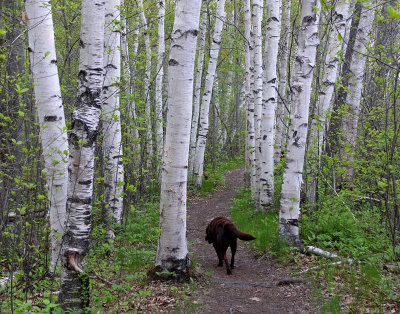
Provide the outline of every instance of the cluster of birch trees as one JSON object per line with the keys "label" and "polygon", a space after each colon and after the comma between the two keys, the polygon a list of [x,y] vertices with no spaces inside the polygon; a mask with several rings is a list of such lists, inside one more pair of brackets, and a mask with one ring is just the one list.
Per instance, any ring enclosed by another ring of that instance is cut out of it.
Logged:
{"label": "cluster of birch trees", "polygon": [[[213,163],[217,158],[244,154],[248,181],[256,209],[273,210],[279,202],[279,235],[293,245],[300,246],[299,230],[300,204],[316,211],[322,194],[335,198],[341,190],[360,191],[364,200],[376,203],[385,211],[395,240],[400,230],[400,218],[397,199],[398,175],[397,123],[398,73],[398,14],[395,2],[335,0],[314,0],[298,2],[287,0],[186,0],[166,1],[96,0],[69,1],[28,0],[1,3],[0,28],[1,43],[0,166],[0,235],[6,256],[25,256],[26,246],[48,248],[37,235],[48,213],[51,249],[49,271],[56,273],[61,267],[61,286],[60,301],[68,307],[82,308],[85,304],[79,294],[82,288],[83,259],[89,250],[93,204],[99,208],[110,239],[114,237],[115,227],[122,224],[125,211],[137,200],[160,193],[160,234],[155,265],[161,270],[185,272],[190,263],[186,240],[186,194],[188,181],[201,188],[206,160]],[[8,267],[11,276],[20,267],[13,257]],[[276,171],[280,163],[284,163],[283,172]]]}

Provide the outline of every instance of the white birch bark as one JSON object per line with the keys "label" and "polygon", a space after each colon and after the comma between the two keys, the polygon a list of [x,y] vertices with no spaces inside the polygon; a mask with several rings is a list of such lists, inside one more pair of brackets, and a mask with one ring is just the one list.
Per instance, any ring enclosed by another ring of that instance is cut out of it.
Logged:
{"label": "white birch bark", "polygon": [[193,101],[193,111],[191,129],[190,147],[189,168],[189,175],[193,174],[194,161],[196,149],[197,135],[199,119],[201,91],[201,87],[203,71],[203,67],[205,50],[205,45],[207,18],[207,13],[205,10],[202,15],[200,26],[199,34],[198,53],[197,62],[195,83]]}
{"label": "white birch bark", "polygon": [[162,157],[163,147],[163,115],[162,117],[163,109],[163,100],[162,93],[164,70],[163,68],[164,64],[165,42],[164,28],[165,14],[165,0],[159,0],[158,3],[159,7],[158,16],[158,48],[157,65],[156,88],[156,94],[155,96],[156,100],[155,111],[156,145],[157,155]]}
{"label": "white birch bark", "polygon": [[287,72],[289,56],[289,42],[290,28],[291,0],[283,0],[282,5],[282,25],[281,29],[282,33],[281,38],[281,49],[279,59],[279,72],[278,95],[276,117],[275,145],[274,158],[274,162],[277,163],[280,161],[283,143],[283,137],[285,126],[285,109],[287,97],[286,96]]}
{"label": "white birch bark", "polygon": [[263,12],[263,0],[253,0],[253,25],[254,47],[254,83],[253,87],[254,101],[254,119],[255,141],[255,176],[253,179],[255,182],[254,199],[256,208],[260,207],[260,176],[261,168],[260,164],[261,160],[261,151],[260,143],[261,129],[262,97],[263,72],[262,67],[262,33],[261,28]]}
{"label": "white birch bark", "polygon": [[194,65],[201,4],[201,0],[177,0],[176,5],[174,26],[172,32],[172,39],[168,71],[169,78],[168,83],[168,107],[165,144],[163,159],[162,181],[161,188],[160,209],[161,213],[160,220],[160,227],[162,231],[159,236],[155,266],[160,270],[174,271],[178,273],[185,272],[190,263],[187,246],[186,231],[186,196],[190,133],[191,127]]}
{"label": "white birch bark", "polygon": [[253,49],[252,44],[251,27],[252,29],[251,14],[251,9],[250,0],[246,0],[244,4],[244,13],[245,35],[245,97],[246,119],[246,132],[245,149],[246,159],[245,163],[246,171],[246,183],[250,183],[252,187],[251,190],[254,191],[254,188],[251,183],[253,177],[254,179],[253,173],[255,170],[253,166],[254,164],[255,151],[254,122],[254,104],[252,94],[251,84],[252,78],[252,51]]}
{"label": "white birch bark", "polygon": [[323,146],[325,139],[325,135],[328,125],[329,120],[328,118],[332,109],[331,101],[335,86],[338,70],[339,59],[338,54],[342,47],[342,41],[345,37],[347,20],[349,13],[350,2],[346,0],[341,0],[336,2],[335,8],[333,9],[331,14],[332,18],[332,27],[329,32],[328,46],[324,64],[324,72],[322,78],[322,88],[319,92],[319,98],[316,106],[317,110],[317,120],[314,120],[310,133],[310,142],[312,146],[314,142],[318,144],[317,151],[319,156],[322,152]]}
{"label": "white birch bark", "polygon": [[59,296],[59,301],[64,309],[71,309],[75,312],[82,311],[87,301],[81,296],[81,292],[85,287],[78,275],[82,272],[81,265],[82,260],[89,251],[93,188],[94,158],[95,141],[98,133],[101,105],[101,93],[103,78],[103,64],[105,8],[105,1],[83,0],[81,12],[82,16],[80,41],[81,42],[79,66],[77,99],[71,122],[71,129],[69,137],[70,143],[69,178],[67,208],[67,227],[63,242],[63,255],[61,277],[61,290]]}
{"label": "white birch bark", "polygon": [[[332,108],[332,96],[334,91],[338,70],[339,58],[338,53],[342,46],[342,41],[345,37],[347,23],[347,19],[349,15],[350,2],[346,0],[341,0],[336,2],[335,6],[332,10],[331,16],[332,20],[332,26],[329,32],[328,45],[324,65],[324,70],[321,82],[322,86],[319,92],[319,98],[316,105],[316,114],[311,126],[308,152],[315,155],[318,161],[322,153],[325,141],[325,137],[329,124],[329,118]],[[315,201],[317,180],[313,177],[307,191],[307,199],[312,205]],[[311,163],[311,172],[315,171],[319,161]]]}
{"label": "white birch bark", "polygon": [[292,105],[290,117],[289,135],[285,169],[283,179],[281,198],[280,203],[279,226],[279,236],[287,240],[290,245],[301,246],[301,242],[299,236],[298,222],[300,211],[300,190],[302,183],[302,173],[303,169],[308,125],[309,106],[311,93],[311,86],[315,64],[316,50],[319,43],[318,30],[320,4],[319,0],[303,1],[302,4],[298,42],[298,49],[296,54],[293,72],[292,95],[291,93]]}
{"label": "white birch bark", "polygon": [[202,180],[204,164],[204,157],[207,138],[209,127],[209,108],[211,100],[219,52],[221,41],[222,30],[225,17],[225,0],[217,0],[216,17],[214,29],[213,40],[210,51],[209,63],[205,82],[204,93],[202,98],[199,125],[198,137],[196,147],[196,153],[194,165],[194,173],[196,180],[196,186],[199,188],[202,184]]}
{"label": "white birch bark", "polygon": [[123,157],[120,115],[120,100],[119,85],[121,74],[121,55],[120,46],[121,42],[120,21],[120,0],[107,0],[105,8],[105,36],[104,59],[103,63],[104,67],[104,79],[102,95],[102,117],[103,121],[102,126],[103,140],[102,144],[104,161],[104,210],[103,214],[106,222],[122,223],[123,201],[123,189],[124,177],[122,155]]}
{"label": "white birch bark", "polygon": [[262,113],[261,121],[260,152],[260,203],[260,207],[265,209],[273,205],[274,181],[274,146],[275,124],[275,115],[277,104],[277,65],[281,22],[280,15],[280,0],[270,0],[267,4],[267,23],[266,21],[265,60],[263,86]]}
{"label": "white birch bark", "polygon": [[148,167],[151,162],[153,153],[152,129],[151,114],[150,91],[151,64],[151,51],[149,29],[148,30],[147,20],[144,11],[143,2],[142,0],[138,0],[138,4],[140,12],[140,19],[142,24],[142,28],[144,33],[146,57],[145,73],[144,84],[145,107],[145,111],[147,122],[147,131],[146,135],[147,139],[147,153]]}
{"label": "white birch bark", "polygon": [[363,86],[364,72],[365,65],[367,58],[366,54],[368,42],[370,39],[370,35],[374,18],[375,10],[371,8],[372,1],[365,2],[361,13],[356,37],[354,45],[354,53],[349,68],[351,75],[349,79],[348,92],[346,98],[346,103],[348,107],[348,112],[344,117],[342,134],[345,142],[344,147],[341,151],[341,157],[345,162],[344,166],[346,169],[347,175],[345,179],[348,184],[352,186],[354,174],[354,155],[355,151],[359,116],[360,112],[361,94]]}
{"label": "white birch bark", "polygon": [[28,26],[29,49],[31,65],[38,116],[40,125],[40,137],[43,151],[44,165],[43,173],[46,179],[49,203],[49,217],[51,231],[50,235],[51,245],[50,272],[55,272],[61,261],[61,251],[62,239],[65,229],[65,223],[68,180],[68,145],[66,125],[59,81],[55,47],[53,23],[51,7],[49,0],[27,0],[25,4]]}

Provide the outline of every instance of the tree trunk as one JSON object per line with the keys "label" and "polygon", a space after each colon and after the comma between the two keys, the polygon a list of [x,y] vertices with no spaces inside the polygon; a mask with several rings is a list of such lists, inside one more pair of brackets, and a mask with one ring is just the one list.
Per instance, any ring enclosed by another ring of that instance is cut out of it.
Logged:
{"label": "tree trunk", "polygon": [[78,89],[76,105],[72,116],[70,136],[69,137],[70,143],[69,178],[67,208],[67,230],[64,236],[61,279],[61,290],[59,296],[59,300],[64,310],[70,309],[74,312],[82,312],[87,305],[87,296],[83,294],[88,288],[87,283],[80,275],[82,271],[81,262],[89,250],[92,206],[95,142],[97,137],[101,106],[101,95],[103,76],[103,56],[105,13],[105,1],[100,2],[85,0],[82,4],[81,38],[81,43],[78,82]]}
{"label": "tree trunk", "polygon": [[163,159],[163,164],[160,203],[160,227],[162,231],[159,236],[157,252],[155,264],[157,269],[161,271],[175,272],[180,274],[186,271],[190,262],[188,254],[186,234],[186,201],[189,148],[192,111],[193,82],[195,55],[198,31],[201,4],[201,0],[176,0],[175,20],[173,26],[171,47],[168,71],[169,76],[168,87],[168,108],[165,144]]}
{"label": "tree trunk", "polygon": [[[345,37],[347,19],[349,14],[349,2],[342,0],[337,2],[335,8],[332,9],[331,20],[332,27],[329,32],[328,45],[324,65],[324,70],[322,78],[322,87],[320,91],[316,106],[317,111],[311,126],[308,151],[315,156],[317,161],[313,161],[311,167],[314,173],[320,161],[320,159],[326,139],[326,133],[329,123],[329,119],[332,109],[332,96],[334,91],[338,70],[339,59],[338,53],[342,46],[342,42]],[[317,175],[312,175],[312,180],[307,191],[307,201],[312,204],[315,203],[317,178]]]}
{"label": "tree trunk", "polygon": [[162,156],[163,148],[163,97],[162,97],[164,69],[163,68],[164,64],[165,42],[164,28],[165,12],[165,0],[159,0],[158,3],[159,7],[158,16],[158,48],[157,65],[156,88],[156,101],[155,112],[156,144],[157,156]]}
{"label": "tree trunk", "polygon": [[147,127],[146,134],[147,144],[146,148],[147,150],[147,154],[148,168],[151,167],[153,151],[152,130],[151,113],[150,90],[151,64],[151,51],[149,29],[148,30],[147,20],[144,11],[143,2],[142,0],[138,0],[138,4],[140,12],[140,17],[144,34],[145,43],[146,59],[145,71],[144,86],[144,93],[145,113],[147,121]]}
{"label": "tree trunk", "polygon": [[280,205],[279,224],[279,237],[288,241],[289,245],[301,246],[301,242],[299,237],[298,222],[300,211],[300,190],[302,183],[302,174],[304,163],[305,149],[307,136],[309,107],[314,66],[315,66],[316,49],[319,43],[318,28],[320,5],[319,0],[302,2],[301,18],[301,22],[298,41],[298,50],[295,59],[291,97],[292,101],[292,108],[290,117],[289,136],[286,161],[286,166],[284,172]]}
{"label": "tree trunk", "polygon": [[246,168],[245,181],[247,186],[250,186],[253,177],[253,173],[256,169],[253,169],[255,155],[254,120],[254,104],[252,94],[251,84],[252,76],[252,49],[253,51],[252,42],[251,29],[252,24],[251,17],[251,9],[250,0],[246,0],[245,3],[244,13],[245,35],[245,90],[246,124],[246,129],[245,152],[246,156],[245,167]]}
{"label": "tree trunk", "polygon": [[346,169],[346,176],[344,180],[350,187],[353,183],[354,171],[354,158],[356,142],[359,116],[360,112],[361,94],[363,86],[364,72],[365,65],[367,58],[366,54],[367,48],[367,43],[370,39],[370,33],[372,29],[372,25],[374,18],[375,10],[370,8],[371,2],[366,2],[361,13],[356,37],[354,47],[354,54],[349,69],[351,74],[349,81],[348,92],[346,98],[346,103],[348,107],[348,112],[344,117],[342,131],[344,142],[345,142],[341,148],[341,157],[344,162],[344,166]]}
{"label": "tree trunk", "polygon": [[196,185],[199,189],[202,184],[202,180],[204,164],[204,157],[208,132],[209,126],[209,109],[213,88],[220,45],[221,45],[221,37],[223,25],[225,17],[225,0],[217,0],[216,17],[214,29],[213,41],[211,47],[208,69],[205,81],[204,93],[202,99],[200,116],[198,136],[196,148],[196,153],[194,167],[194,174],[196,178]]}
{"label": "tree trunk", "polygon": [[195,83],[193,101],[193,114],[191,128],[190,151],[189,164],[190,170],[189,174],[192,175],[194,166],[194,160],[196,153],[196,147],[198,126],[199,120],[200,102],[202,79],[204,58],[205,48],[205,43],[207,20],[207,12],[203,12],[200,27],[199,36],[198,53],[197,62]]}
{"label": "tree trunk", "polygon": [[273,206],[274,180],[274,146],[275,124],[275,114],[277,103],[277,62],[279,45],[280,31],[280,0],[269,0],[267,6],[268,16],[266,26],[265,55],[268,56],[265,60],[263,87],[263,96],[261,126],[260,147],[260,164],[261,168],[260,177],[260,207],[264,209]]}
{"label": "tree trunk", "polygon": [[279,57],[279,72],[278,95],[277,103],[276,120],[275,145],[274,162],[277,163],[280,161],[283,144],[283,134],[287,133],[284,130],[286,129],[285,124],[285,107],[287,106],[286,99],[287,101],[286,93],[287,75],[287,71],[289,56],[289,42],[290,26],[291,0],[283,0],[282,11],[282,25],[281,29],[283,33],[282,32],[281,39],[281,49]]}
{"label": "tree trunk", "polygon": [[105,13],[106,13],[104,61],[104,79],[102,97],[102,120],[104,171],[104,204],[103,213],[105,221],[122,224],[123,200],[123,193],[124,173],[122,157],[123,156],[121,127],[120,116],[120,107],[119,84],[121,73],[121,54],[120,47],[121,43],[120,22],[120,0],[109,0],[106,2]]}
{"label": "tree trunk", "polygon": [[262,90],[263,73],[262,66],[262,33],[261,29],[263,12],[263,0],[253,0],[253,24],[254,46],[254,84],[253,88],[254,100],[254,118],[255,140],[255,185],[254,187],[255,205],[257,209],[260,205],[260,193],[261,151],[260,142],[261,132],[262,97],[263,99]]}
{"label": "tree trunk", "polygon": [[46,176],[49,204],[49,215],[51,232],[50,237],[51,245],[50,271],[54,273],[61,260],[61,254],[62,239],[65,229],[65,225],[68,179],[68,149],[67,132],[61,95],[56,58],[53,23],[50,0],[27,0],[25,5],[28,22],[29,49],[31,65],[39,123],[40,123],[40,135],[43,152],[44,166],[43,172]]}

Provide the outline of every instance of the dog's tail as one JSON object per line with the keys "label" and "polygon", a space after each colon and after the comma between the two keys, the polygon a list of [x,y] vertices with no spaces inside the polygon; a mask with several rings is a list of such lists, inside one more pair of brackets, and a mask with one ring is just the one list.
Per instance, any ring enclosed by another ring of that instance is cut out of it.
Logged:
{"label": "dog's tail", "polygon": [[228,224],[230,225],[227,225],[229,231],[235,235],[241,240],[246,241],[250,241],[256,239],[253,235],[246,233],[242,232],[236,228],[233,224]]}

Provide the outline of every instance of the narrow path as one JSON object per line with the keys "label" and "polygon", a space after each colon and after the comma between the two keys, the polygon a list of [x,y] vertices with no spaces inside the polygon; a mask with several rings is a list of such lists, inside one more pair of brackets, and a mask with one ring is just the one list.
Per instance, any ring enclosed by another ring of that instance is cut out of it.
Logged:
{"label": "narrow path", "polygon": [[204,240],[206,226],[215,216],[227,216],[226,210],[232,206],[232,200],[235,194],[235,187],[243,186],[244,171],[240,169],[226,172],[227,188],[216,192],[205,198],[191,198],[188,210],[188,240],[196,243],[189,248],[194,254],[203,271],[210,276],[211,286],[201,291],[196,297],[196,301],[203,304],[197,313],[277,313],[281,314],[292,313],[316,313],[310,299],[310,288],[303,284],[277,286],[280,280],[289,276],[289,270],[276,262],[270,257],[261,260],[257,259],[254,252],[245,247],[244,243],[239,240],[238,251],[235,258],[235,268],[231,276],[227,275],[224,267],[217,267],[217,257],[213,247]]}

